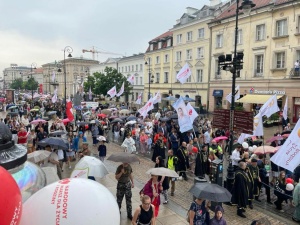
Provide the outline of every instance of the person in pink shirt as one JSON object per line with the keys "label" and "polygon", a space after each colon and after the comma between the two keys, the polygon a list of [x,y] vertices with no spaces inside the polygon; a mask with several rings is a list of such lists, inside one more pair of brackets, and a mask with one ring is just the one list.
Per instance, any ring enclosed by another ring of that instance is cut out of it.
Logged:
{"label": "person in pink shirt", "polygon": [[140,133],[140,148],[141,148],[140,150],[142,154],[145,154],[147,150],[147,145],[148,135],[146,135],[143,129]]}
{"label": "person in pink shirt", "polygon": [[17,132],[18,140],[18,144],[26,145],[27,141],[27,133],[24,127],[21,127],[18,133]]}

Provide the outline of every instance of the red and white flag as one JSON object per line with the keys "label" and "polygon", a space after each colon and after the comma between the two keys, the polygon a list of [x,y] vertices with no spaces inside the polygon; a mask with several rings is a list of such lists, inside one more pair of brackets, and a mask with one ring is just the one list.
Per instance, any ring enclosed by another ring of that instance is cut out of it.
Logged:
{"label": "red and white flag", "polygon": [[123,94],[124,90],[124,81],[119,92],[116,96],[119,97]]}
{"label": "red and white flag", "polygon": [[147,100],[149,101],[140,109],[138,111],[142,116],[144,118],[146,117],[148,112],[154,108],[153,103],[153,98],[149,99],[151,100]]}
{"label": "red and white flag", "polygon": [[132,86],[134,83],[134,75],[130,75],[127,79],[127,80]]}
{"label": "red and white flag", "polygon": [[260,112],[262,117],[265,116],[269,117],[273,114],[279,111],[279,108],[277,102],[277,98],[276,94],[269,98],[269,100],[260,108],[259,112]]}
{"label": "red and white flag", "polygon": [[283,117],[286,121],[287,120],[288,114],[288,97],[286,97],[285,105],[283,111]]}
{"label": "red and white flag", "polygon": [[137,101],[136,99],[136,104],[141,105],[142,101],[142,91],[138,96]]}
{"label": "red and white flag", "polygon": [[300,120],[298,120],[298,121],[288,138],[280,148],[277,153],[273,156],[271,157],[271,161],[277,165],[286,169],[290,171],[294,171],[294,170],[300,163]]}
{"label": "red and white flag", "polygon": [[72,110],[72,101],[69,100],[71,99],[68,99],[66,105],[66,113],[67,117],[71,123],[74,119],[74,116]]}
{"label": "red and white flag", "polygon": [[161,95],[159,90],[153,98],[153,104],[160,103],[161,101]]}
{"label": "red and white flag", "polygon": [[189,102],[186,106],[187,113],[190,118],[192,124],[196,118],[198,115],[199,114],[195,111],[194,106],[193,108]]}
{"label": "red and white flag", "polygon": [[182,84],[184,84],[189,77],[190,77],[192,73],[189,67],[188,63],[186,63],[179,72],[176,77],[178,81]]}
{"label": "red and white flag", "polygon": [[115,95],[116,97],[117,92],[116,94],[116,86],[114,86],[114,87],[110,89],[110,90],[107,92],[108,96],[109,94],[112,99]]}

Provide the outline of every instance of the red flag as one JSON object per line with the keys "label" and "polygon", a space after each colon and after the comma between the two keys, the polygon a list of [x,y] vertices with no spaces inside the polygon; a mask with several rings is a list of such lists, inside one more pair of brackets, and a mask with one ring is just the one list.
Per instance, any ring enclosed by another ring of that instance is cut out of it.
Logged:
{"label": "red flag", "polygon": [[74,116],[72,110],[72,102],[71,101],[67,101],[66,107],[66,111],[67,117],[70,121],[71,123],[74,119]]}

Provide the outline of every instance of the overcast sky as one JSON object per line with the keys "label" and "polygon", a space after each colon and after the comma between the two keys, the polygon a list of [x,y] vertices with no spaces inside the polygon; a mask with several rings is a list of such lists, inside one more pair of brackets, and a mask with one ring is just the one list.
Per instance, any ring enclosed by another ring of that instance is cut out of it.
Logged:
{"label": "overcast sky", "polygon": [[[188,6],[200,9],[205,4],[209,4],[209,0],[92,0],[87,0],[83,1],[77,0],[38,0],[14,1],[0,0],[0,6],[1,10],[0,19],[0,77],[4,68],[9,67],[11,63],[15,63],[21,66],[30,66],[34,61],[39,66],[45,63],[63,59],[63,50],[65,46],[71,46],[73,49],[73,56],[78,57],[83,56],[87,58],[93,58],[91,53],[82,53],[82,49],[91,49],[94,45],[98,51],[105,51],[123,54],[127,56],[141,52],[145,52],[148,45],[148,41],[165,32],[172,27],[185,11]],[[102,61],[110,56],[103,54],[98,56],[98,60]]]}

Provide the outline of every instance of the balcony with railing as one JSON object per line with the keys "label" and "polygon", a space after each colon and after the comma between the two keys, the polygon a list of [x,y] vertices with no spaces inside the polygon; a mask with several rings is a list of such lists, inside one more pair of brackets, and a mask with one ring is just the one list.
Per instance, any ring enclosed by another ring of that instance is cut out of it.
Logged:
{"label": "balcony with railing", "polygon": [[291,69],[289,76],[291,79],[300,79],[300,70],[298,69],[292,68],[294,69]]}

